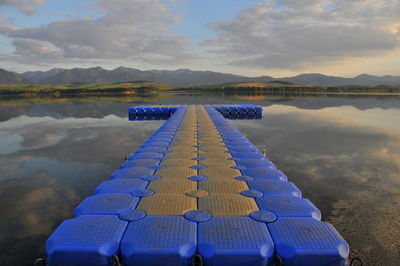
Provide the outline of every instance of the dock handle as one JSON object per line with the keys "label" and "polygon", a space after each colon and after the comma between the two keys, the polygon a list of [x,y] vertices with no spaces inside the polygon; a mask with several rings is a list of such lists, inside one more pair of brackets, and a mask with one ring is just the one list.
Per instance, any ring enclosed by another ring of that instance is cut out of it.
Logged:
{"label": "dock handle", "polygon": [[282,266],[283,264],[282,258],[277,254],[275,253],[272,259],[273,260],[273,264],[271,265],[276,266]]}
{"label": "dock handle", "polygon": [[[350,265],[351,266],[361,266],[363,265],[363,261],[358,257],[353,257],[355,258],[351,258]],[[357,262],[358,262],[358,264],[354,264]]]}
{"label": "dock handle", "polygon": [[43,265],[41,266],[46,266],[46,260],[42,258],[39,258],[35,260],[33,264],[34,266],[38,266]]}
{"label": "dock handle", "polygon": [[203,261],[202,257],[198,254],[194,254],[192,257],[191,266],[203,266]]}
{"label": "dock handle", "polygon": [[113,263],[112,261],[112,266],[122,266],[122,264],[120,262],[119,258],[115,253],[112,257]]}

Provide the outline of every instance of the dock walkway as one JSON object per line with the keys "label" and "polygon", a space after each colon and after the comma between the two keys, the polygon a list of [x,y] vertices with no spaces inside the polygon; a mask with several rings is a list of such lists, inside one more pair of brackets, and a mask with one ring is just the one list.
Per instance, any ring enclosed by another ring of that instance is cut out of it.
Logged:
{"label": "dock walkway", "polygon": [[63,222],[47,240],[46,247],[49,265],[111,265],[117,258],[124,265],[271,265],[277,260],[286,265],[346,265],[349,251],[348,244],[331,225],[320,221],[321,213],[309,200],[301,197],[301,191],[243,135],[222,115],[255,116],[261,115],[261,108],[250,105],[236,106],[214,106],[191,105],[179,107],[155,107],[151,106],[130,108],[130,120],[146,117],[163,117],[168,119],[129,159],[104,182],[97,187],[93,196],[86,198],[75,210],[75,218]]}

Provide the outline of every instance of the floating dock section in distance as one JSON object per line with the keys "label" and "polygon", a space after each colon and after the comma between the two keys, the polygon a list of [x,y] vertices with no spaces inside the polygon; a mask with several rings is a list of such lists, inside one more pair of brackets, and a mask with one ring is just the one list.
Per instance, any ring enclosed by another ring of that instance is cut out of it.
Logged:
{"label": "floating dock section in distance", "polygon": [[50,237],[46,244],[49,265],[110,265],[118,258],[123,265],[270,265],[279,260],[283,265],[346,265],[349,252],[348,244],[330,224],[321,221],[320,211],[307,199],[301,197],[301,191],[271,162],[231,124],[223,116],[237,118],[251,117],[256,118],[261,116],[261,108],[253,105],[225,106],[175,106],[145,106],[129,108],[130,119],[169,119],[127,161],[104,182],[97,187],[93,195],[85,199],[75,210],[75,218],[63,222]]}

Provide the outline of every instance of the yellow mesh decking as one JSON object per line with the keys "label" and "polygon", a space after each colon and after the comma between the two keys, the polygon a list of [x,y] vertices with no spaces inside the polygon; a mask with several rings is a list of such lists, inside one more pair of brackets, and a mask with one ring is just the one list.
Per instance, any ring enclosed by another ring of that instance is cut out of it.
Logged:
{"label": "yellow mesh decking", "polygon": [[228,149],[224,147],[218,146],[202,146],[197,150],[207,152],[221,152],[228,151]]}
{"label": "yellow mesh decking", "polygon": [[194,135],[183,135],[179,136],[175,136],[174,140],[173,141],[173,142],[182,141],[192,141],[197,140],[197,137]]}
{"label": "yellow mesh decking", "polygon": [[187,196],[182,194],[160,193],[156,193],[151,196],[142,198],[138,204],[137,209],[145,211],[146,215],[153,216],[178,216],[183,214],[188,211],[197,209],[197,199],[192,197]]}
{"label": "yellow mesh decking", "polygon": [[161,179],[157,181],[154,181],[149,184],[148,188],[156,193],[171,193],[184,194],[190,191],[197,189],[197,182],[186,179],[178,178],[168,178],[164,179]]}
{"label": "yellow mesh decking", "polygon": [[197,163],[196,161],[189,159],[167,159],[169,160],[162,161],[160,165],[167,167],[188,167],[194,165],[198,164]]}
{"label": "yellow mesh decking", "polygon": [[172,142],[171,145],[172,146],[192,146],[197,145],[197,139],[188,139],[184,140],[177,140]]}
{"label": "yellow mesh decking", "polygon": [[190,167],[170,167],[162,169],[156,171],[156,175],[161,177],[162,178],[187,178],[194,175],[197,175],[197,170],[189,168]]}
{"label": "yellow mesh decking", "polygon": [[188,192],[185,194],[191,197],[195,197],[198,198],[208,196],[209,194],[209,192],[204,190],[195,190]]}
{"label": "yellow mesh decking", "polygon": [[214,216],[248,216],[251,212],[259,210],[259,209],[254,199],[243,196],[239,194],[209,194],[207,197],[198,198],[198,208],[210,212]]}
{"label": "yellow mesh decking", "polygon": [[201,165],[209,166],[211,169],[211,165],[213,167],[220,167],[229,168],[236,165],[235,161],[231,160],[216,158],[210,158],[202,160],[200,162]]}
{"label": "yellow mesh decking", "polygon": [[192,128],[192,130],[184,130],[180,129],[176,134],[176,136],[190,136],[194,134],[195,132],[194,133]]}
{"label": "yellow mesh decking", "polygon": [[199,182],[198,187],[199,189],[207,191],[210,193],[238,193],[244,190],[248,189],[246,182],[232,179],[211,179],[205,181]]}
{"label": "yellow mesh decking", "polygon": [[225,158],[230,158],[233,156],[230,153],[222,152],[203,151],[199,151],[199,154],[200,156],[206,158],[204,159],[213,158],[220,158],[218,159]]}
{"label": "yellow mesh decking", "polygon": [[201,139],[198,139],[199,146],[200,145],[206,145],[221,146],[221,147],[225,145],[222,141],[218,140],[206,140],[199,138]]}
{"label": "yellow mesh decking", "polygon": [[203,144],[214,145],[225,145],[225,144],[222,139],[216,138],[206,138],[199,136],[198,139],[199,142]]}
{"label": "yellow mesh decking", "polygon": [[224,167],[220,166],[216,167],[212,166],[205,169],[199,170],[199,174],[207,176],[210,179],[215,178],[224,179],[231,179],[237,176],[241,176],[241,172],[239,170],[230,168],[231,167]]}
{"label": "yellow mesh decking", "polygon": [[198,153],[196,152],[170,152],[172,153],[168,153],[164,156],[167,158],[177,158],[184,159],[196,157],[198,156]]}
{"label": "yellow mesh decking", "polygon": [[168,150],[168,151],[181,152],[197,152],[197,148],[190,146],[183,146],[181,145],[177,146],[171,145]]}
{"label": "yellow mesh decking", "polygon": [[[201,209],[210,212],[212,216],[247,216],[250,212],[258,210],[257,204],[253,198],[242,196],[240,192],[249,189],[246,182],[233,179],[242,175],[240,171],[230,167],[236,165],[235,161],[227,159],[233,156],[228,151],[218,131],[208,114],[202,106],[189,106],[183,120],[165,156],[169,160],[164,160],[159,164],[167,168],[157,170],[155,175],[160,176],[160,180],[150,182],[147,188],[156,193],[151,196],[141,198],[137,208],[146,212],[150,216],[173,216],[182,215],[189,210]],[[198,182],[189,180],[188,177],[202,175],[208,176],[208,180]],[[198,165],[207,166],[206,169],[197,170],[189,167]],[[200,156],[205,160],[190,160]]]}
{"label": "yellow mesh decking", "polygon": [[175,135],[174,141],[175,140],[183,140],[196,138],[196,135],[193,133],[190,134],[186,133],[184,134],[179,134]]}

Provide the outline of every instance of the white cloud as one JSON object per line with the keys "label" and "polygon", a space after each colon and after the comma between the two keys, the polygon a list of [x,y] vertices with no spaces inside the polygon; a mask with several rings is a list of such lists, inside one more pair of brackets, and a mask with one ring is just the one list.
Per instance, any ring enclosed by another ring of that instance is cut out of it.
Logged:
{"label": "white cloud", "polygon": [[281,0],[279,5],[268,1],[263,1],[239,13],[232,19],[209,23],[208,27],[215,31],[217,37],[204,42],[211,47],[211,51],[221,55],[230,64],[255,67],[300,69],[306,67],[330,63],[348,58],[365,57],[394,50],[400,47],[400,1],[396,0],[379,1],[375,0],[357,0],[353,1],[339,0]]}
{"label": "white cloud", "polygon": [[45,0],[0,0],[0,7],[3,6],[11,6],[18,9],[26,14],[30,15],[34,13],[35,13],[37,5],[43,5],[45,2]]}
{"label": "white cloud", "polygon": [[[33,64],[39,64],[43,55],[49,61],[57,62],[91,60],[122,60],[134,62],[143,62],[163,64],[176,64],[193,60],[195,56],[186,45],[186,37],[177,35],[173,28],[180,22],[181,16],[175,14],[160,0],[136,0],[132,1],[112,0],[98,0],[99,9],[106,14],[98,19],[91,18],[75,19],[55,22],[39,27],[15,29],[9,28],[5,35],[12,39],[16,52],[11,56],[7,56],[8,60],[14,60],[20,62],[29,62]],[[32,46],[27,45],[30,42]]]}

